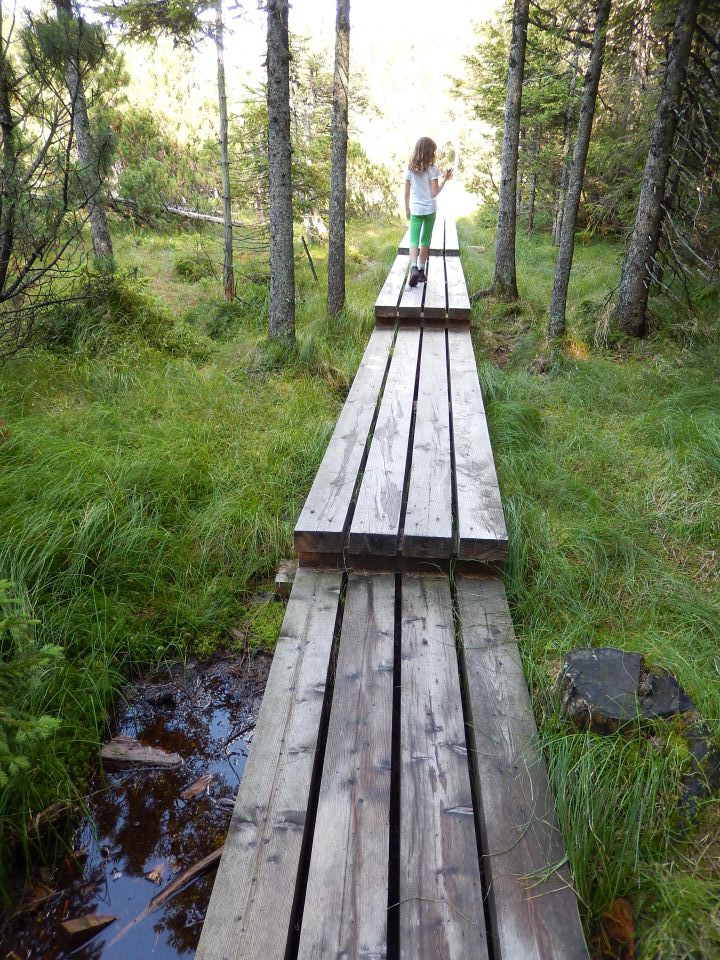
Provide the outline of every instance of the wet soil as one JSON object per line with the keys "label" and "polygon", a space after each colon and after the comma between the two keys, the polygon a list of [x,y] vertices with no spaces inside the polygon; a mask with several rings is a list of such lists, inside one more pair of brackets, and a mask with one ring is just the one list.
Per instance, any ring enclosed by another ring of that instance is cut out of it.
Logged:
{"label": "wet soil", "polygon": [[[126,691],[126,702],[118,714],[112,731],[181,755],[184,764],[176,769],[106,767],[92,788],[89,812],[73,839],[72,849],[57,868],[40,870],[27,889],[24,904],[14,916],[6,917],[0,932],[0,957],[16,960],[63,960],[66,956],[86,960],[139,960],[143,958],[166,960],[195,953],[216,869],[199,877],[155,910],[149,909],[150,902],[172,879],[223,844],[251,740],[271,659],[259,654],[249,660],[220,658],[173,668]],[[114,915],[117,919],[83,945],[68,946],[62,943],[60,923],[89,914]],[[180,795],[204,775],[213,779],[196,795],[184,800]],[[29,900],[45,897],[29,910]]]}

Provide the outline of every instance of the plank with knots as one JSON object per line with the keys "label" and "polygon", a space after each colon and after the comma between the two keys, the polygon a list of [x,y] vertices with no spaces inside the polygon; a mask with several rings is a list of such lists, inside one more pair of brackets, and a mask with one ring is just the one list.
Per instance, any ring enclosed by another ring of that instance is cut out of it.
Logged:
{"label": "plank with knots", "polygon": [[350,506],[384,376],[387,368],[394,335],[394,330],[377,328],[371,335],[363,357],[320,466],[295,528],[294,539],[295,550],[299,553],[314,552],[342,552]]}
{"label": "plank with knots", "polygon": [[404,575],[402,579],[401,622],[401,695],[400,844],[399,936],[401,960],[488,960],[481,882],[460,690],[451,597],[447,578]]}
{"label": "plank with knots", "polygon": [[349,575],[328,735],[300,939],[298,960],[328,960],[332,958],[385,958],[387,953],[388,858],[389,848],[395,609],[395,578],[393,574]]}
{"label": "plank with knots", "polygon": [[418,388],[406,511],[402,544],[403,556],[436,559],[451,557],[453,552],[452,485],[449,403],[448,398],[446,341],[445,330],[427,328],[423,331]]}
{"label": "plank with knots", "polygon": [[375,303],[375,318],[395,318],[397,314],[399,301],[404,288],[408,265],[407,256],[398,255],[395,260]]}
{"label": "plank with knots", "polygon": [[397,555],[402,499],[406,468],[418,358],[420,332],[419,328],[402,328],[397,331],[392,358],[349,532],[349,550],[352,555],[372,555],[393,556]]}
{"label": "plank with knots", "polygon": [[444,261],[443,257],[430,255],[426,268],[426,275],[425,294],[423,304],[423,317],[427,319],[445,319],[447,310]]}
{"label": "plank with knots", "polygon": [[469,321],[471,317],[471,306],[461,262],[459,257],[447,256],[445,260],[446,270],[448,305],[448,319]]}
{"label": "plank with knots", "polygon": [[467,719],[471,766],[478,785],[480,831],[489,902],[493,955],[498,960],[587,960],[588,954],[579,918],[577,899],[571,883],[549,783],[538,741],[533,712],[502,582],[497,578],[456,578],[461,634],[460,654],[469,708]]}
{"label": "plank with knots", "polygon": [[341,590],[341,574],[298,569],[268,679],[248,761],[244,771],[196,956],[197,960],[284,960],[293,914],[308,804],[313,780],[318,774],[317,745]]}
{"label": "plank with knots", "polygon": [[447,330],[449,366],[458,531],[458,558],[463,559],[486,561],[502,564],[506,558],[508,537],[480,384],[469,330]]}

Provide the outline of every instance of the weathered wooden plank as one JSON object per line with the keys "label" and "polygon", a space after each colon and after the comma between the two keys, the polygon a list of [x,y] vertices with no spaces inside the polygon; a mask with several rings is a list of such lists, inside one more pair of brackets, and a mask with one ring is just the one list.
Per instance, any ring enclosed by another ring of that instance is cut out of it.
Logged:
{"label": "weathered wooden plank", "polygon": [[407,256],[409,252],[410,234],[410,230],[409,225],[400,242],[398,249],[398,254]]}
{"label": "weathered wooden plank", "polygon": [[484,960],[487,956],[485,924],[469,772],[461,702],[450,591],[447,578],[417,577],[405,574],[402,579],[401,673],[400,882],[400,957],[404,960]]}
{"label": "weathered wooden plank", "polygon": [[445,225],[445,221],[443,216],[439,214],[436,217],[431,236],[430,247],[430,254],[442,255],[444,247]]}
{"label": "weathered wooden plank", "polygon": [[458,521],[458,558],[503,562],[507,553],[507,532],[475,359],[469,330],[448,330],[448,343],[457,511]]}
{"label": "weathered wooden plank", "polygon": [[308,801],[315,764],[317,741],[341,586],[341,574],[298,569],[273,661],[247,765],[244,772],[196,956],[197,960],[284,960],[292,914]]}
{"label": "weathered wooden plank", "polygon": [[398,316],[402,318],[416,318],[419,320],[421,316],[423,300],[425,292],[425,283],[418,283],[413,289],[407,282],[403,289],[398,308]]}
{"label": "weathered wooden plank", "polygon": [[457,225],[455,221],[451,219],[445,219],[445,226],[444,251],[446,256],[459,256],[459,240],[458,236]]}
{"label": "weathered wooden plank", "polygon": [[397,256],[375,303],[375,317],[397,317],[397,310],[400,297],[404,287],[408,264],[407,256]]}
{"label": "weathered wooden plank", "polygon": [[393,574],[349,575],[330,722],[298,955],[301,960],[330,960],[334,958],[385,958],[387,951],[388,856],[389,840],[395,601],[395,579]]}
{"label": "weathered wooden plank", "polygon": [[398,329],[391,362],[349,534],[349,547],[351,554],[370,554],[393,555],[397,554],[402,496],[405,476],[417,365],[420,333],[419,329]]}
{"label": "weathered wooden plank", "polygon": [[445,319],[447,309],[444,262],[443,257],[430,255],[426,268],[427,279],[425,295],[423,305],[423,316],[430,319],[437,318]]}
{"label": "weathered wooden plank", "polygon": [[416,411],[416,416],[402,548],[403,555],[437,559],[451,556],[453,551],[451,447],[445,330],[425,329],[423,333]]}
{"label": "weathered wooden plank", "polygon": [[319,469],[295,528],[294,543],[296,552],[342,552],[349,509],[383,378],[388,364],[394,333],[388,329],[375,329],[371,335],[365,352]]}
{"label": "weathered wooden plank", "polygon": [[531,704],[502,583],[498,578],[473,579],[458,577],[457,586],[462,635],[461,650],[469,705],[468,738],[471,761],[479,787],[480,808],[479,815],[485,873],[487,880],[494,955],[499,960],[582,960],[588,956],[578,914],[577,902],[566,866],[563,845],[557,824],[553,800],[538,742]]}
{"label": "weathered wooden plank", "polygon": [[445,259],[448,300],[448,319],[469,320],[471,316],[471,307],[461,262],[458,257],[449,256]]}

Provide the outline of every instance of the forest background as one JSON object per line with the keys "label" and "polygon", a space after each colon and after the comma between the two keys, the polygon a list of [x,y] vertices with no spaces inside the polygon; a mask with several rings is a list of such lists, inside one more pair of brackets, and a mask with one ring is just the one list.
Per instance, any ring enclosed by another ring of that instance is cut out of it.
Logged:
{"label": "forest background", "polygon": [[264,84],[265,14],[253,9],[224,11],[235,278],[230,299],[223,295],[222,226],[196,217],[222,211],[214,37],[127,44],[128,25],[91,10],[78,64],[83,77],[113,249],[113,269],[94,257],[87,219],[87,193],[70,140],[65,69],[69,39],[54,32],[56,6],[31,8],[34,30],[22,13],[14,30],[3,6],[3,76],[23,125],[16,168],[33,189],[2,197],[22,205],[12,269],[36,279],[24,295],[1,299],[0,474],[0,831],[17,855],[0,863],[2,891],[11,898],[17,872],[47,857],[49,824],[62,837],[58,811],[76,811],[114,700],[128,677],[164,661],[229,647],[273,646],[283,609],[255,600],[291,544],[291,531],[372,326],[372,308],[403,229],[396,204],[409,149],[420,134],[432,134],[457,174],[445,200],[460,221],[463,264],[473,298],[474,333],[512,544],[505,577],[588,936],[596,956],[608,955],[608,915],[620,898],[632,905],[639,957],[720,955],[720,836],[712,794],[682,829],[683,779],[692,762],[680,730],[672,724],[622,739],[569,733],[558,717],[553,685],[563,654],[574,646],[610,644],[642,652],[654,666],[672,669],[718,736],[717,640],[720,635],[717,546],[720,518],[720,383],[718,379],[718,125],[718,10],[703,3],[674,148],[669,210],[645,338],[625,337],[611,314],[627,237],[632,229],[677,4],[663,0],[614,5],[577,226],[566,330],[561,340],[547,337],[562,181],[571,154],[593,14],[563,4],[553,15],[536,5],[529,28],[515,209],[519,300],[481,296],[491,288],[511,9],[490,5],[487,21],[474,25],[461,1],[412,7],[365,2],[352,14],[346,307],[330,319],[324,299],[332,105],[333,3],[299,3],[290,12],[296,307],[296,341],[268,339],[267,113]]}

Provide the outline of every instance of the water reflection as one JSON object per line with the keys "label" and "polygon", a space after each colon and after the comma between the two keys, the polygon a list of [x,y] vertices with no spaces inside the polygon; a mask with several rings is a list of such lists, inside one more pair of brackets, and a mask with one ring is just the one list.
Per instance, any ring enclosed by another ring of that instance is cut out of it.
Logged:
{"label": "water reflection", "polygon": [[[268,668],[265,658],[257,658],[241,667],[222,660],[171,675],[161,684],[138,686],[119,718],[115,731],[181,755],[185,763],[177,769],[108,770],[92,805],[92,818],[81,825],[74,844],[83,866],[71,857],[52,879],[56,893],[40,912],[6,925],[0,944],[24,960],[60,960],[70,956],[84,960],[151,958],[167,960],[195,953],[214,878],[214,870],[196,880],[156,910],[149,911],[149,901],[177,875],[220,846],[225,839],[234,797],[242,774]],[[58,934],[61,920],[93,913],[118,916],[116,921],[83,946],[63,947]],[[203,774],[214,774],[210,787],[188,800],[180,795]],[[146,878],[152,870],[160,877],[159,885]]]}

